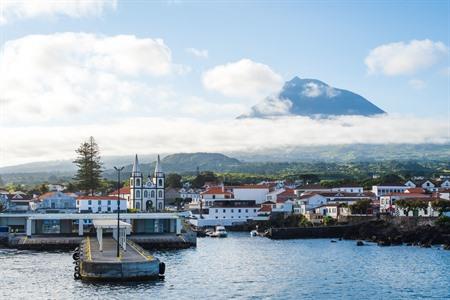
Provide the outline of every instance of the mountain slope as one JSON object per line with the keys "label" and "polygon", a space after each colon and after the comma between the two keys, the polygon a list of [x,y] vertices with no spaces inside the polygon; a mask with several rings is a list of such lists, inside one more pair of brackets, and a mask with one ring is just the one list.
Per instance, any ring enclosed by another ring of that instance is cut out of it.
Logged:
{"label": "mountain slope", "polygon": [[240,116],[239,118],[248,117],[253,117],[258,118],[285,115],[316,116],[358,115],[368,116],[386,113],[385,112],[363,97],[350,91],[342,89],[334,88],[323,82],[315,79],[302,79],[295,77],[291,80],[286,82],[279,94],[275,97],[269,97],[251,108],[251,112],[247,115]]}

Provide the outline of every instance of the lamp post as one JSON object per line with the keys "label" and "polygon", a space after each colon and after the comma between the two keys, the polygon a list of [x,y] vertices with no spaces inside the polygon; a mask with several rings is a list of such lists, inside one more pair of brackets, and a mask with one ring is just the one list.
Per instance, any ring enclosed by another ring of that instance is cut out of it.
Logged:
{"label": "lamp post", "polygon": [[116,256],[119,257],[120,255],[120,251],[119,247],[120,241],[120,173],[124,168],[123,166],[119,168],[114,166],[114,168],[118,173],[118,181],[117,185],[118,189],[117,204],[117,249]]}

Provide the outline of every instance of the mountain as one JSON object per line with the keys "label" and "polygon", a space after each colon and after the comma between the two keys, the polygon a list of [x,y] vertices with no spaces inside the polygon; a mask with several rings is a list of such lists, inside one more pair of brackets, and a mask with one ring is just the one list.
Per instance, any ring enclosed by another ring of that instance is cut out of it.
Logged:
{"label": "mountain", "polygon": [[251,108],[251,113],[237,117],[242,118],[250,117],[257,118],[270,117],[284,115],[294,115],[314,117],[321,116],[358,115],[369,116],[386,113],[385,112],[363,97],[350,91],[332,87],[322,81],[314,79],[302,79],[295,77],[291,80],[286,82],[281,91],[276,96],[268,97]]}

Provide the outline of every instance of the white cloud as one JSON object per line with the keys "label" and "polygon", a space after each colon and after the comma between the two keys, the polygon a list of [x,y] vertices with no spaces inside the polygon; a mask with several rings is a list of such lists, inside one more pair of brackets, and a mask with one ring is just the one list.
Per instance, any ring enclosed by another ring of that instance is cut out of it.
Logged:
{"label": "white cloud", "polygon": [[[0,159],[3,165],[42,160],[66,159],[74,156],[74,150],[82,140],[91,135],[95,136],[100,145],[103,155],[129,155],[133,153],[158,153],[189,152],[201,151],[216,152],[278,150],[296,146],[365,143],[371,144],[390,143],[450,143],[447,120],[436,118],[418,118],[401,116],[385,115],[376,117],[349,116],[326,119],[315,119],[293,116],[268,119],[250,119],[228,120],[225,127],[223,121],[205,121],[200,119],[156,117],[124,118],[112,122],[104,121],[89,125],[51,126],[34,126],[32,131],[29,127],[7,127],[2,133],[2,139],[9,142],[3,144]],[[414,123],[414,130],[410,129]],[[192,133],[195,133],[194,141]]]}
{"label": "white cloud", "polygon": [[117,4],[117,0],[70,0],[66,1],[52,0],[1,0],[0,7],[0,25],[8,23],[17,19],[35,18],[37,17],[66,16],[74,18],[79,18],[87,16],[100,16],[104,10],[111,9],[116,9]]}
{"label": "white cloud", "polygon": [[281,116],[289,114],[293,104],[289,99],[281,99],[277,97],[267,97],[263,100],[252,107],[250,113],[242,115],[242,117],[256,117],[277,116]]}
{"label": "white cloud", "polygon": [[413,79],[409,80],[408,84],[415,89],[418,90],[424,89],[426,87],[426,83],[422,80],[418,79]]}
{"label": "white cloud", "polygon": [[47,120],[60,117],[64,118],[78,112],[87,112],[96,113],[128,110],[136,100],[157,102],[171,96],[167,88],[148,85],[142,78],[154,78],[180,72],[181,66],[173,64],[170,50],[161,39],[139,38],[132,35],[102,36],[84,33],[58,33],[49,35],[31,35],[5,43],[0,58],[0,103],[6,112],[1,121],[22,120]]}
{"label": "white cloud", "polygon": [[273,71],[270,67],[264,64],[255,62],[249,59],[241,59],[239,61],[217,66],[207,71],[203,75],[203,84],[206,89],[213,90],[221,93],[226,96],[233,97],[239,97],[246,98],[251,101],[257,99],[261,99],[274,93],[279,91],[283,84],[283,80],[281,76]]}
{"label": "white cloud", "polygon": [[208,58],[209,55],[208,50],[204,49],[188,48],[187,47],[186,52],[187,52],[197,57],[202,58]]}
{"label": "white cloud", "polygon": [[304,85],[304,89],[301,93],[307,97],[314,98],[325,94],[327,97],[331,98],[336,96],[340,94],[340,91],[339,91],[332,87],[324,84],[313,82],[309,82]]}
{"label": "white cloud", "polygon": [[379,46],[370,51],[369,55],[365,58],[365,63],[368,69],[369,74],[376,73],[380,73],[391,76],[398,75],[410,75],[422,70],[426,69],[434,65],[448,54],[448,48],[443,42],[435,42],[427,39],[425,40],[413,40],[408,43],[402,42],[391,43]]}

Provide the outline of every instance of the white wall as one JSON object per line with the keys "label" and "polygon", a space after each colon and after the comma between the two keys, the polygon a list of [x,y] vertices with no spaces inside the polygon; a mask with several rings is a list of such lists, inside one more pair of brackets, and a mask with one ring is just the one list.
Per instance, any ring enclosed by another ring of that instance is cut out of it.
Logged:
{"label": "white wall", "polygon": [[257,205],[266,201],[266,196],[269,192],[268,188],[257,189],[253,188],[254,189],[240,188],[233,188],[233,191],[235,199],[244,200],[255,200]]}

